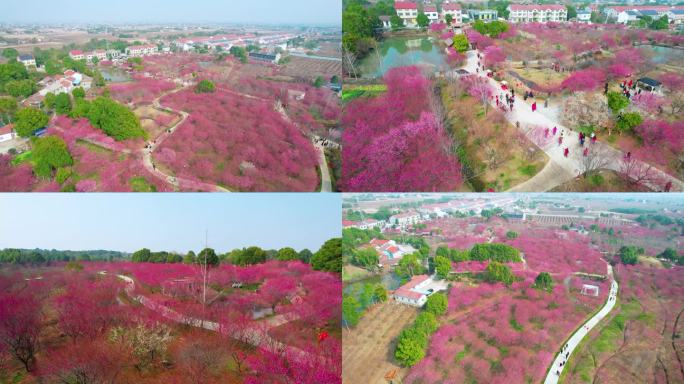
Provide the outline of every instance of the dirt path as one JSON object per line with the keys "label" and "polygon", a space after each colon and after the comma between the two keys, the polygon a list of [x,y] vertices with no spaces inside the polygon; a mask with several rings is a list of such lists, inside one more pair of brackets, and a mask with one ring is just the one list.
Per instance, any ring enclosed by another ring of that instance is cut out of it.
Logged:
{"label": "dirt path", "polygon": [[395,371],[394,383],[400,383],[407,374],[409,370],[396,364],[393,356],[395,340],[403,329],[414,321],[420,309],[389,301],[375,306],[363,317],[355,328],[350,330],[343,329],[343,371],[342,375],[343,383],[388,384],[384,377],[388,372]]}
{"label": "dirt path", "polygon": [[[547,144],[539,147],[549,156],[549,164],[539,173],[525,182],[509,190],[518,192],[531,191],[537,192],[550,190],[560,185],[574,177],[583,173],[583,148],[579,143],[578,133],[563,126],[558,118],[554,118],[554,114],[540,112],[543,107],[539,102],[537,112],[531,111],[531,104],[523,101],[521,95],[516,95],[513,111],[509,111],[505,115],[508,121],[513,124],[520,123],[520,127],[532,142],[537,142],[536,138],[532,137],[535,132],[530,128],[535,127],[550,128],[557,127],[558,132],[564,132],[563,144],[558,146],[557,139],[560,133],[550,138]],[[624,153],[600,141],[594,144],[584,144],[592,151],[600,151],[607,161],[607,169],[620,172],[622,167]],[[648,170],[653,175],[651,179],[667,180],[672,183],[671,191],[684,191],[684,182],[652,166]],[[471,73],[476,74],[478,60],[477,58],[478,50],[467,51],[467,60],[463,68]],[[492,78],[488,79],[496,94],[501,93],[501,84]],[[651,182],[643,182],[650,189],[658,191],[663,189],[663,185]],[[646,168],[647,164],[635,161],[635,165]],[[564,151],[565,147],[569,149],[569,156],[565,158]],[[495,100],[490,102],[495,107]]]}

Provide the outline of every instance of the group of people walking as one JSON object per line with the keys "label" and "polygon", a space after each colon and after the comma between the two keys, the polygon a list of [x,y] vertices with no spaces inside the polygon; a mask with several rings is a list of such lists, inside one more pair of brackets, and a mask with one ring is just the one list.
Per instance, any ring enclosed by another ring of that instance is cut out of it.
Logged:
{"label": "group of people walking", "polygon": [[[579,141],[580,147],[583,147],[583,155],[584,157],[588,156],[589,151],[589,147],[585,147],[585,144],[589,139],[593,145],[598,139],[593,131],[588,137],[585,133],[581,132],[579,134]],[[545,138],[550,137],[548,135],[555,136],[559,129],[554,125],[553,129],[545,128],[544,133]],[[561,130],[557,140],[559,147],[563,144],[565,134],[565,130]],[[568,158],[570,151],[569,147],[565,147],[563,150],[564,157]]]}
{"label": "group of people walking", "polygon": [[[569,350],[569,344],[566,344],[566,345],[562,347],[560,353],[563,357],[563,359],[559,365],[559,367],[563,367],[566,364],[569,357],[569,353],[568,348]],[[560,376],[560,369],[556,370],[556,375],[559,376]]]}
{"label": "group of people walking", "polygon": [[515,90],[511,88],[510,94],[509,92],[503,93],[503,92],[495,96],[496,102],[497,107],[502,109],[503,113],[507,111],[507,106],[509,111],[513,111],[515,100]]}

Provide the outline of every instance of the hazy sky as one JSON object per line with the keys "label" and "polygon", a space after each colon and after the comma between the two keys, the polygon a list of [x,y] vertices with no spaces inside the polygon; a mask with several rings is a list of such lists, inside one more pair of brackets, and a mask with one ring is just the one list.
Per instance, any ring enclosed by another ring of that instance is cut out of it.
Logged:
{"label": "hazy sky", "polygon": [[166,22],[212,22],[241,23],[341,25],[341,0],[259,0],[255,1],[243,0],[0,0],[0,22],[57,23],[130,23],[147,22],[151,23]]}
{"label": "hazy sky", "polygon": [[328,239],[341,236],[341,203],[339,194],[306,194],[302,193],[280,194],[257,193],[213,194],[164,193],[144,194],[57,194],[29,193],[25,194],[0,194],[0,248],[36,248],[70,250],[106,249],[132,252],[144,247],[159,251],[163,250],[185,252],[191,249],[197,251],[204,247],[205,229],[209,232],[209,246],[222,252],[241,247],[255,245],[269,249],[290,246],[298,250],[308,248],[314,252]]}

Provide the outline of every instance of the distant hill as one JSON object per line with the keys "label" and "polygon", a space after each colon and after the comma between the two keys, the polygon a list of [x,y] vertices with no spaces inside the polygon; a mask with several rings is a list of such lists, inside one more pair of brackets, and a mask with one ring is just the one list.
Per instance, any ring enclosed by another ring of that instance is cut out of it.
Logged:
{"label": "distant hill", "polygon": [[131,254],[123,252],[106,250],[88,250],[76,251],[68,250],[26,249],[7,248],[0,251],[0,263],[23,264],[41,263],[52,261],[92,260],[111,261],[116,260],[129,259]]}

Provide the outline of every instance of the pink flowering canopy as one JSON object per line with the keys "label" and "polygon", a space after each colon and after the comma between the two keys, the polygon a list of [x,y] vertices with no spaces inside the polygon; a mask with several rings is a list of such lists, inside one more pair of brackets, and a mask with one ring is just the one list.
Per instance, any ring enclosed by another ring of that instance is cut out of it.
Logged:
{"label": "pink flowering canopy", "polygon": [[403,67],[390,70],[385,77],[387,93],[371,99],[358,99],[348,105],[342,118],[342,123],[345,128],[343,135],[343,171],[341,183],[343,189],[349,191],[446,191],[458,188],[462,183],[460,165],[453,153],[451,140],[430,109],[430,84],[417,67]]}

